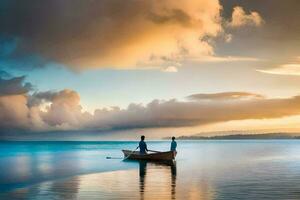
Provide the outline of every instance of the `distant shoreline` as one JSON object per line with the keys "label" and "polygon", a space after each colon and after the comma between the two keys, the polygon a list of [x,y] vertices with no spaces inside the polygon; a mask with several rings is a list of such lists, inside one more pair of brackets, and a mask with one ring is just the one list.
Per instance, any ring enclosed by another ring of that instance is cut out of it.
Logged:
{"label": "distant shoreline", "polygon": [[[225,140],[223,139],[230,140],[244,140],[259,139],[263,140],[270,139],[300,139],[300,136],[296,136],[290,135],[286,133],[266,133],[262,134],[233,134],[229,135],[211,136],[204,136],[196,135],[184,136],[180,136],[175,139],[180,140]],[[166,137],[162,139],[171,139],[170,137]]]}

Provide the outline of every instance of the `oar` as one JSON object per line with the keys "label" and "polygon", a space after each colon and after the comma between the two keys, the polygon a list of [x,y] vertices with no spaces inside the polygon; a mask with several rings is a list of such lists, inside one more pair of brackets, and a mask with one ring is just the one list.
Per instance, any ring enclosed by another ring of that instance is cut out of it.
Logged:
{"label": "oar", "polygon": [[124,160],[125,160],[131,156],[135,151],[136,150],[140,147],[138,146],[139,147],[135,147],[137,148],[133,150],[130,154],[123,159]]}
{"label": "oar", "polygon": [[132,151],[129,155],[124,158],[120,157],[113,157],[107,156],[106,159],[121,159],[125,160],[126,159],[135,152],[135,150],[139,148],[138,146],[136,149]]}
{"label": "oar", "polygon": [[110,156],[106,157],[106,159],[124,159],[121,157],[108,157]]}

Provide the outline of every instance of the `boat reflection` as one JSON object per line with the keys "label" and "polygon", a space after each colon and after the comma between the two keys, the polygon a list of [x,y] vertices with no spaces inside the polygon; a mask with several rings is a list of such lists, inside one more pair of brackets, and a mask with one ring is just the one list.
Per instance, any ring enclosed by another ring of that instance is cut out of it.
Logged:
{"label": "boat reflection", "polygon": [[[162,181],[164,183],[168,183],[168,181],[170,185],[171,199],[176,199],[176,178],[177,172],[176,165],[176,161],[160,162],[139,161],[135,161],[136,162],[140,163],[139,164],[139,190],[141,199],[145,199],[145,195],[147,184],[147,179],[149,179],[149,187],[152,188],[152,189],[151,193],[155,193],[157,191],[153,191],[153,179],[157,178],[160,179],[160,181],[155,181],[155,182],[159,184],[157,186],[162,186],[165,188],[169,188],[165,186],[167,185],[160,185],[159,182],[160,183],[162,178],[166,178],[161,176],[159,177],[152,177],[157,175],[153,173],[151,173],[147,174],[147,165],[151,166],[151,169],[156,168],[158,168],[165,171],[165,170],[169,171],[171,181],[165,180]],[[154,194],[150,195],[154,197]],[[134,161],[130,161],[130,162],[134,162]],[[166,175],[166,173],[163,174]]]}
{"label": "boat reflection", "polygon": [[90,174],[77,176],[65,179],[45,182],[22,189],[13,191],[3,196],[0,195],[0,199],[106,199],[128,199],[132,200],[161,199],[183,199],[186,194],[186,190],[185,185],[180,184],[180,179],[177,175],[176,162],[163,163],[139,161],[127,161],[135,163],[128,163],[136,166],[135,169]]}

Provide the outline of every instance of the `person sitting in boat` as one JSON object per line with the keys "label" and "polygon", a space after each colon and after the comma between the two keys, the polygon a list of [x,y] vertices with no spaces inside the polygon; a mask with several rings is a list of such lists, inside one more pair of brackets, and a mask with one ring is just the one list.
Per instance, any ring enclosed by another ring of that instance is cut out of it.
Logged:
{"label": "person sitting in boat", "polygon": [[140,154],[147,154],[148,148],[147,150],[147,145],[144,140],[145,138],[145,137],[143,134],[141,137],[141,141],[139,143]]}
{"label": "person sitting in boat", "polygon": [[177,144],[176,140],[175,142],[175,138],[173,135],[170,149],[170,151],[176,152]]}

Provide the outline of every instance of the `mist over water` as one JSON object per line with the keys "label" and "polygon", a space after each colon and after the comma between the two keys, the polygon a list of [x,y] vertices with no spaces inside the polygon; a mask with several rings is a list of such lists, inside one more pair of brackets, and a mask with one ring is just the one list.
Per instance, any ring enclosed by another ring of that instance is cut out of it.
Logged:
{"label": "mist over water", "polygon": [[[299,199],[300,193],[300,141],[296,140],[237,140],[231,141],[221,140],[219,141],[178,141],[178,154],[175,163],[166,164],[129,161],[124,162],[120,159],[106,159],[106,155],[117,158],[122,158],[121,149],[134,149],[138,142],[0,142],[0,199]],[[148,148],[163,151],[169,149],[170,141],[148,142]]]}

